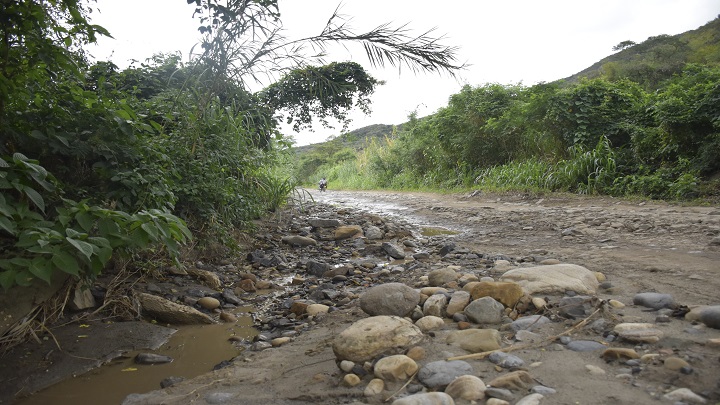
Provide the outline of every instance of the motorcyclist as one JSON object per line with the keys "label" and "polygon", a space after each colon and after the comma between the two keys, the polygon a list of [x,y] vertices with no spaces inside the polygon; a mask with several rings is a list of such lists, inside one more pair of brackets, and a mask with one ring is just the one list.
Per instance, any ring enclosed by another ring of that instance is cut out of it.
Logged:
{"label": "motorcyclist", "polygon": [[320,180],[319,185],[319,187],[321,191],[325,191],[327,187],[327,181],[325,177],[324,177]]}

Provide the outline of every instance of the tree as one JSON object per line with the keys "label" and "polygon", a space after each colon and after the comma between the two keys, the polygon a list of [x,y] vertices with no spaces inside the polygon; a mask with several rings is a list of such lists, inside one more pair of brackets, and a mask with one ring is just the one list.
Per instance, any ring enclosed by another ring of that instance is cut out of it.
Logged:
{"label": "tree", "polygon": [[638,44],[633,41],[628,40],[624,41],[623,41],[616,45],[611,49],[614,51],[618,51],[626,49],[636,45]]}

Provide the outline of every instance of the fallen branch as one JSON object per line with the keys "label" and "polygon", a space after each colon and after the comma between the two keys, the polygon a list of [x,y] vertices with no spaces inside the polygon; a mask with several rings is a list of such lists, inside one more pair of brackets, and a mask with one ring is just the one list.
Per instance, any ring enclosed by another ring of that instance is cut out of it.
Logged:
{"label": "fallen branch", "polygon": [[551,343],[561,337],[572,333],[576,330],[584,326],[589,322],[591,318],[604,309],[604,302],[601,302],[598,307],[594,312],[577,324],[563,332],[559,334],[551,336],[539,342],[536,342],[519,345],[512,345],[505,348],[459,356],[451,357],[447,359],[448,361],[455,360],[478,359],[482,359],[495,352],[503,352],[508,353],[514,351],[540,347]]}

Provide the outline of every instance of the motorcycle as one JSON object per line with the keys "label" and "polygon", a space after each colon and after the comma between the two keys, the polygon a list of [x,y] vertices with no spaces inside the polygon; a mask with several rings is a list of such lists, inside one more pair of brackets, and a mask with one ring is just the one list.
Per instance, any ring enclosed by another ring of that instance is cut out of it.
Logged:
{"label": "motorcycle", "polygon": [[319,188],[319,189],[321,192],[325,192],[327,187],[327,184],[325,183],[320,183]]}

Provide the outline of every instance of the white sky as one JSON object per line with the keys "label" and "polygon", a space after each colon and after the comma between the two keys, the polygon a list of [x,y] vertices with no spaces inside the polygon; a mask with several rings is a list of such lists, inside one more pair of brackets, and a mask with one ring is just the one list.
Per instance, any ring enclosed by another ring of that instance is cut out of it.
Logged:
{"label": "white sky", "polygon": [[[673,35],[700,27],[720,15],[720,0],[464,0],[343,0],[341,13],[350,16],[356,32],[363,32],[390,21],[394,27],[407,23],[416,35],[435,27],[434,35],[445,35],[443,43],[460,47],[458,60],[472,65],[454,79],[447,75],[415,74],[406,69],[401,72],[388,66],[384,69],[370,68],[361,46],[335,47],[328,61],[355,61],[363,65],[374,77],[388,83],[377,89],[373,97],[373,115],[355,114],[350,130],[373,124],[401,124],[413,110],[423,117],[447,105],[448,97],[458,92],[464,83],[475,86],[491,83],[530,85],[564,78],[580,71],[612,53],[612,46],[626,40],[641,42],[652,36],[663,34]],[[180,51],[186,57],[198,38],[197,29],[198,21],[191,18],[194,8],[184,0],[99,0],[91,21],[108,29],[115,39],[101,39],[99,47],[89,50],[99,60],[110,59],[123,69],[131,59],[142,61],[156,53]],[[318,34],[341,0],[280,0],[282,19],[290,38]],[[339,129],[317,127],[314,133],[291,134],[299,145],[321,142],[339,133]]]}

